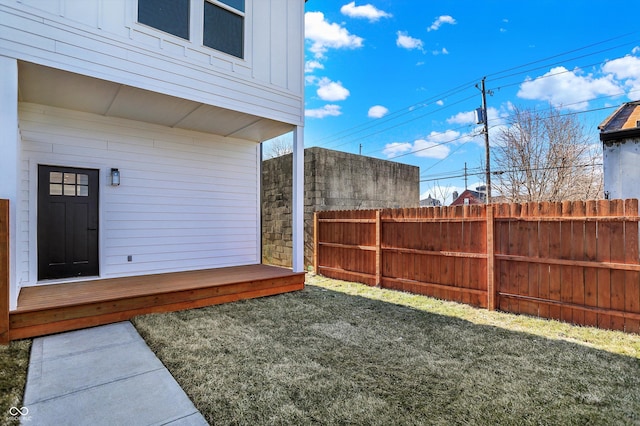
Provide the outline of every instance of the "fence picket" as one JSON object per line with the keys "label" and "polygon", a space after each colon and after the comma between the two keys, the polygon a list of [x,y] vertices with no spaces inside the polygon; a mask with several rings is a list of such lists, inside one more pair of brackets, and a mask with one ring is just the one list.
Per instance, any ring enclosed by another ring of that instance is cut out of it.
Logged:
{"label": "fence picket", "polygon": [[[625,302],[624,311],[640,313],[640,292],[639,285],[640,273],[635,271],[624,271],[624,284],[625,286],[624,297]],[[624,221],[625,247],[625,263],[629,263],[633,264],[638,262],[638,221]],[[638,212],[638,199],[630,199],[624,201],[624,216],[637,216]],[[637,333],[640,331],[640,323],[637,319],[625,318],[624,327],[625,331]]]}
{"label": "fence picket", "polygon": [[[584,220],[571,220],[571,226],[572,254],[571,256],[573,260],[585,260],[585,253]],[[578,266],[572,267],[572,303],[582,306],[585,302],[584,267]],[[586,203],[583,201],[573,201],[571,204],[571,217],[586,217]],[[580,309],[572,309],[572,322],[579,324],[584,324],[584,310]]]}
{"label": "fence picket", "polygon": [[[615,222],[611,224],[611,261],[623,263],[625,259],[624,251],[625,247],[624,230],[624,222]],[[625,275],[624,271],[616,270],[611,270],[611,309],[618,310],[624,310],[624,285]],[[610,200],[610,206],[611,212],[618,216],[624,215],[624,204],[622,200]],[[624,330],[624,319],[616,316],[611,316],[611,328],[618,330]]]}
{"label": "fence picket", "polygon": [[[602,262],[611,262],[611,223],[605,221],[597,222],[597,256],[596,260]],[[611,270],[598,270],[597,275],[597,307],[607,309],[611,308]],[[610,202],[607,200],[599,200],[597,206],[599,218],[610,215]],[[607,329],[611,328],[611,315],[603,313],[598,313],[598,327]]]}
{"label": "fence picket", "polygon": [[[597,288],[598,272],[596,268],[585,268],[584,273],[584,305],[591,307],[597,307]],[[585,247],[584,260],[591,261],[595,261],[597,258],[597,222],[593,221],[586,221],[584,224]],[[584,324],[588,326],[597,326],[597,316],[596,312],[584,311]],[[586,202],[586,217],[593,217],[597,215],[597,203],[593,199]]]}
{"label": "fence picket", "polygon": [[[551,216],[551,207],[549,202],[542,202],[539,208],[540,212],[539,216],[540,220],[538,225],[539,239],[538,249],[540,258],[551,258],[550,249],[550,237],[552,230],[551,223],[543,220],[546,217]],[[550,268],[540,264],[539,273],[538,296],[542,299],[550,299]],[[538,313],[540,317],[550,318],[550,307],[546,304],[540,304],[539,306]]]}

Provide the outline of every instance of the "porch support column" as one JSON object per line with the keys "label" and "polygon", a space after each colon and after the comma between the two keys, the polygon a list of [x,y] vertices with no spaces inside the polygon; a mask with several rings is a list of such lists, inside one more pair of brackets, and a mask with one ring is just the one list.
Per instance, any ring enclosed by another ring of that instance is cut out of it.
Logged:
{"label": "porch support column", "polygon": [[[8,276],[8,282],[4,284],[9,291],[0,286],[3,290],[0,296],[0,310],[16,309],[18,292],[16,277],[16,244],[17,226],[16,214],[18,202],[19,154],[18,107],[18,67],[16,59],[0,56],[0,108],[0,169],[2,177],[0,181],[0,199],[9,199],[9,239],[8,270],[0,275],[0,280]],[[8,316],[8,311],[0,313]],[[5,265],[0,265],[0,269],[4,269]],[[8,296],[10,300],[5,300]]]}
{"label": "porch support column", "polygon": [[304,138],[303,134],[304,126],[296,126],[293,133],[293,168],[292,227],[292,260],[293,272],[304,272]]}

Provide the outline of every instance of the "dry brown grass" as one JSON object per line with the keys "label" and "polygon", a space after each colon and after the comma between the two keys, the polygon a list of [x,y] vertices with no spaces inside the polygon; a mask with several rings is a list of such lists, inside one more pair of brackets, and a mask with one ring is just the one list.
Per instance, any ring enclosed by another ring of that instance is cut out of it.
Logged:
{"label": "dry brown grass", "polygon": [[189,311],[142,316],[133,320],[135,325],[211,424],[370,424],[374,425],[455,424],[640,424],[640,337],[479,310],[428,298],[313,277],[305,291]]}
{"label": "dry brown grass", "polygon": [[31,339],[10,342],[10,345],[0,345],[0,425],[19,425],[19,418],[10,414],[11,407],[21,408],[25,386],[31,345]]}

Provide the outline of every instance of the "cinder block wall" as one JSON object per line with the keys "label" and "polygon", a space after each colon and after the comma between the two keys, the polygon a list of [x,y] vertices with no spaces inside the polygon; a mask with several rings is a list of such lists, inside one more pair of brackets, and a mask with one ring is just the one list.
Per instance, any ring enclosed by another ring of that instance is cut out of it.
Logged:
{"label": "cinder block wall", "polygon": [[[306,149],[304,154],[305,182],[304,212],[305,234],[305,266],[313,265],[313,211],[411,207],[419,207],[419,167],[321,148],[314,147]],[[262,257],[263,263],[281,266],[291,267],[292,229],[291,210],[292,194],[292,154],[264,161],[262,172]]]}

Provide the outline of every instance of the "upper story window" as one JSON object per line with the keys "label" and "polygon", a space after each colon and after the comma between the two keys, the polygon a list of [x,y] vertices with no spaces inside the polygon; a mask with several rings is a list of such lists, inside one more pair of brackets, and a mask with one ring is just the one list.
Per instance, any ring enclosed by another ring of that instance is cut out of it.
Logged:
{"label": "upper story window", "polygon": [[245,0],[138,0],[138,22],[184,39],[196,44],[214,49],[242,59],[244,58],[245,24]]}
{"label": "upper story window", "polygon": [[203,42],[204,45],[240,58],[244,58],[244,24],[245,0],[204,0],[204,19]]}
{"label": "upper story window", "polygon": [[189,29],[190,25],[189,15],[190,17],[190,0],[138,0],[138,22],[145,24],[165,32],[169,33],[189,41],[190,35]]}

